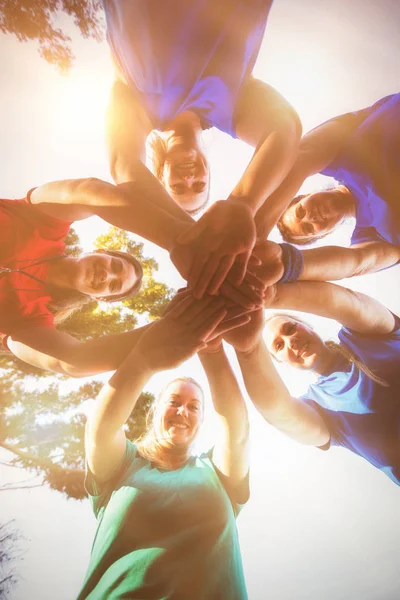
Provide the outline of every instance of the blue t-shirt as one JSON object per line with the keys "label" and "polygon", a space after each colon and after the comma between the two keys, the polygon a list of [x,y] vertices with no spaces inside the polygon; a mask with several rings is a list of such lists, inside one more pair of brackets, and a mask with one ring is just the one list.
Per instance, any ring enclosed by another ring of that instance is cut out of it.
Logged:
{"label": "blue t-shirt", "polygon": [[[400,94],[395,94],[381,99],[369,108],[353,113],[360,123],[340,153],[322,173],[334,178],[349,189],[355,201],[356,213],[356,224],[351,240],[351,244],[374,241],[385,241],[395,245],[400,245]],[[348,115],[342,115],[339,119],[348,117]]]}
{"label": "blue t-shirt", "polygon": [[273,0],[103,0],[106,16],[108,41],[114,57],[127,82],[147,112],[154,128],[161,129],[177,115],[185,111],[194,111],[200,116],[204,128],[214,126],[235,138],[234,112],[241,87],[248,79],[253,69],[264,34],[267,18]]}
{"label": "blue t-shirt", "polygon": [[390,387],[385,387],[373,381],[353,364],[348,372],[338,371],[328,376],[321,376],[315,384],[310,385],[306,393],[299,398],[319,411],[331,434],[330,445],[344,446],[359,455],[384,472],[396,483],[400,484],[400,320],[396,317],[396,328],[392,333],[384,336],[367,336],[350,330],[344,327],[339,331],[339,342],[346,346],[375,374],[387,382]]}

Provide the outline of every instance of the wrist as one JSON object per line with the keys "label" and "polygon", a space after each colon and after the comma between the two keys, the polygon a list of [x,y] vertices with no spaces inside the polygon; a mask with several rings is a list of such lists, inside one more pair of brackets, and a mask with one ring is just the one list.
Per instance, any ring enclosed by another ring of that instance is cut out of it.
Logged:
{"label": "wrist", "polygon": [[293,245],[287,243],[279,244],[282,252],[280,261],[283,263],[284,270],[283,274],[278,283],[289,283],[297,281],[301,275],[304,267],[304,260],[303,253]]}
{"label": "wrist", "polygon": [[211,362],[212,362],[219,359],[220,357],[225,356],[225,354],[222,343],[221,344],[218,348],[211,350],[207,350],[207,348],[197,353],[202,363]]}
{"label": "wrist", "polygon": [[253,218],[255,217],[257,211],[257,207],[252,204],[254,204],[249,196],[233,192],[228,196],[227,201],[228,201],[232,203],[240,204],[241,205],[247,207]]}
{"label": "wrist", "polygon": [[158,371],[151,365],[151,361],[149,360],[147,351],[141,350],[141,345],[139,341],[138,343],[118,368],[110,381],[117,382],[121,380],[127,381],[140,378],[141,379],[149,379]]}
{"label": "wrist", "polygon": [[236,354],[239,361],[249,359],[249,358],[257,353],[259,348],[260,348],[261,342],[261,336],[251,347],[247,348],[244,350],[235,349]]}
{"label": "wrist", "polygon": [[158,245],[162,246],[166,250],[170,253],[177,245],[177,239],[188,229],[193,226],[194,220],[189,223],[182,220],[179,220],[173,217],[165,216],[165,225],[163,226],[163,230],[159,237],[160,241]]}

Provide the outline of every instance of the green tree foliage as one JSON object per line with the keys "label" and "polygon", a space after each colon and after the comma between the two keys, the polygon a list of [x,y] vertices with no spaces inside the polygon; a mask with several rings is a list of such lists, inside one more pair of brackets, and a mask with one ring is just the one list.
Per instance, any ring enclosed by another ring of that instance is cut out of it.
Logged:
{"label": "green tree foliage", "polygon": [[[92,381],[81,386],[75,391],[67,393],[60,392],[60,381],[49,382],[44,391],[27,392],[24,388],[23,382],[15,380],[12,371],[4,370],[0,383],[0,399],[2,406],[0,446],[13,453],[8,465],[27,469],[40,477],[40,485],[46,485],[75,499],[85,498],[84,483],[84,438],[85,416],[82,409],[90,410],[90,403],[94,401],[101,388],[102,382]],[[132,440],[137,439],[144,431],[148,411],[154,399],[150,393],[142,393],[139,398],[126,426],[126,436]],[[3,489],[16,489],[5,484]],[[19,486],[23,489],[25,485]]]}
{"label": "green tree foliage", "polygon": [[37,42],[40,55],[48,62],[55,65],[61,72],[66,73],[71,67],[74,57],[71,46],[71,38],[62,31],[57,25],[59,21],[64,22],[67,15],[71,18],[83,37],[90,38],[100,41],[104,36],[104,26],[102,6],[101,0],[0,0],[0,31],[6,34],[14,34],[18,40],[24,42],[30,40]]}
{"label": "green tree foliage", "polygon": [[[25,364],[8,353],[0,357],[0,446],[12,452],[13,457],[10,462],[13,466],[26,468],[41,476],[42,483],[71,497],[79,499],[84,497],[84,426],[85,418],[81,406],[87,406],[97,395],[103,383],[96,379],[86,382],[74,391],[65,392],[66,377],[49,374]],[[96,247],[121,250],[131,253],[141,262],[144,271],[143,288],[135,298],[112,304],[90,302],[63,323],[63,329],[82,340],[126,330],[137,326],[137,315],[143,315],[146,321],[159,317],[172,292],[165,284],[157,282],[154,275],[158,268],[156,261],[143,255],[143,245],[136,243],[131,235],[112,227],[107,233],[96,240]],[[127,426],[127,435],[131,440],[139,437],[145,426],[146,416],[153,399],[152,394],[142,393]],[[81,252],[78,236],[72,230],[67,238],[67,253],[76,256]]]}

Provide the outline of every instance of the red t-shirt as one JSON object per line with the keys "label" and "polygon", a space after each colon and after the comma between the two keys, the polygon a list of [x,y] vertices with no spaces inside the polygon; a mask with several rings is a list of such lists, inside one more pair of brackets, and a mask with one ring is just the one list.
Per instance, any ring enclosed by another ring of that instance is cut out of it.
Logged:
{"label": "red t-shirt", "polygon": [[[23,200],[0,200],[0,267],[19,268],[43,281],[47,279],[48,261],[38,265],[33,264],[44,258],[63,255],[65,248],[64,239],[70,229],[71,223],[53,218],[42,213],[31,205],[29,200],[32,189]],[[0,337],[5,345],[5,337],[19,330],[40,327],[54,327],[53,316],[47,306],[51,298],[45,290],[44,284],[34,280],[21,273],[8,273],[4,274],[0,272]]]}

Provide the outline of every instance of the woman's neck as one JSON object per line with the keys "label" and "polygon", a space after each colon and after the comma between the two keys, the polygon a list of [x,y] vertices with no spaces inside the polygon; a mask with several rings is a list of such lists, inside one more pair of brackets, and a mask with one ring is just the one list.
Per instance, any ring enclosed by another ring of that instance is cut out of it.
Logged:
{"label": "woman's neck", "polygon": [[344,214],[344,218],[351,217],[356,217],[356,207],[354,198],[351,192],[347,187],[343,185],[339,185],[336,189],[339,194],[340,192],[341,199],[343,204]]}
{"label": "woman's neck", "polygon": [[343,355],[340,351],[335,348],[330,348],[326,346],[326,352],[323,358],[314,370],[318,375],[323,376],[328,376],[337,371],[346,371],[350,363]]}
{"label": "woman's neck", "polygon": [[150,446],[144,445],[143,450],[145,450],[144,454],[148,454],[148,456],[144,456],[148,459],[155,465],[160,468],[168,470],[176,470],[184,466],[187,462],[190,456],[190,449],[186,447],[181,447],[173,446],[157,439],[156,444]]}
{"label": "woman's neck", "polygon": [[176,116],[173,120],[169,122],[164,130],[164,133],[168,149],[171,150],[178,146],[186,145],[185,146],[196,148],[202,152],[202,141],[201,137],[202,131],[201,121],[197,114],[189,111],[186,111]]}
{"label": "woman's neck", "polygon": [[69,289],[73,288],[76,260],[72,257],[59,257],[61,259],[49,262],[47,272],[46,283],[50,285]]}

